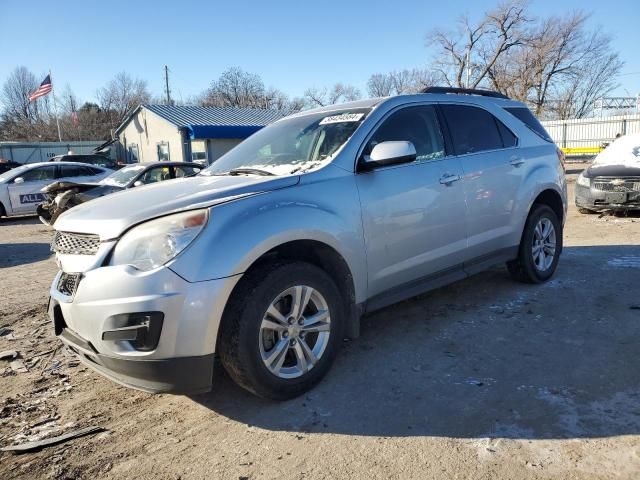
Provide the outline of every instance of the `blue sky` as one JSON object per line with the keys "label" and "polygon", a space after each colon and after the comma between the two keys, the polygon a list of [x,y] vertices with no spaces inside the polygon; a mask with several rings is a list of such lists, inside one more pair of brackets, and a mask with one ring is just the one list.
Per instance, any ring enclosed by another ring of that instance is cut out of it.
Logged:
{"label": "blue sky", "polygon": [[[121,70],[147,80],[154,95],[163,91],[163,65],[169,65],[171,85],[175,97],[185,99],[202,91],[229,66],[239,66],[248,71],[260,74],[267,86],[274,86],[292,95],[301,95],[307,87],[330,85],[337,81],[350,83],[364,90],[369,74],[397,69],[427,66],[431,55],[423,40],[430,28],[451,26],[462,13],[478,15],[495,5],[496,1],[470,1],[450,0],[437,2],[412,0],[378,1],[325,0],[318,2],[265,0],[252,2],[243,0],[227,2],[196,0],[142,2],[133,0],[84,1],[0,0],[0,85],[17,65],[24,65],[40,76],[51,68],[55,87],[60,90],[68,84],[83,101],[94,99],[96,90]],[[613,35],[615,46],[626,63],[618,92],[623,95],[640,93],[640,2],[629,0],[532,0],[532,12],[540,16],[580,9],[592,12],[591,25]]]}

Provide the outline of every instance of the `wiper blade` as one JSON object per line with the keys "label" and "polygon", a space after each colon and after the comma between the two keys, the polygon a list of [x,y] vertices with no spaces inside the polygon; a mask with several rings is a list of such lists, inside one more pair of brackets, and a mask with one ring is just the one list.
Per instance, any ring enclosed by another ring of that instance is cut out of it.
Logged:
{"label": "wiper blade", "polygon": [[265,176],[274,176],[275,174],[269,171],[255,168],[242,167],[240,168],[236,168],[229,171],[227,175],[234,175],[251,174]]}

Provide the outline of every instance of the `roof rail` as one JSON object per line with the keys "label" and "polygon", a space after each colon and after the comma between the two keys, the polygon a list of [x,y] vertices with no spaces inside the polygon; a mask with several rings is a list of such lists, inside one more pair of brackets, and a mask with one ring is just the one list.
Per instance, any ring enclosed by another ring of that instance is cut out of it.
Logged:
{"label": "roof rail", "polygon": [[509,97],[501,93],[495,91],[480,89],[474,89],[451,87],[444,87],[434,86],[432,87],[428,87],[422,90],[421,93],[446,94],[462,94],[477,95],[496,98],[506,99],[510,99]]}

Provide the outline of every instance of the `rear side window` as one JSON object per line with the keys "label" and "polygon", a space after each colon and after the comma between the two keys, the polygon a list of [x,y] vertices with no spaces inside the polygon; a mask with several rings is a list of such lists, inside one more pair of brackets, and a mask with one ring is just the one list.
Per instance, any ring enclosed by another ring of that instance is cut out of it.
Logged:
{"label": "rear side window", "polygon": [[503,142],[503,146],[506,148],[515,147],[517,144],[517,138],[500,120],[496,119],[495,120],[499,130],[499,132]]}
{"label": "rear side window", "polygon": [[88,175],[87,171],[85,167],[81,166],[61,165],[61,177],[74,177]]}
{"label": "rear side window", "polygon": [[546,141],[553,143],[553,139],[549,135],[545,129],[529,109],[525,107],[506,107],[505,110],[520,120],[531,130]]}
{"label": "rear side window", "polygon": [[493,115],[483,109],[471,106],[457,105],[443,105],[442,108],[444,114],[452,137],[454,150],[457,155],[461,155],[503,148],[503,141],[498,128],[497,123]]}

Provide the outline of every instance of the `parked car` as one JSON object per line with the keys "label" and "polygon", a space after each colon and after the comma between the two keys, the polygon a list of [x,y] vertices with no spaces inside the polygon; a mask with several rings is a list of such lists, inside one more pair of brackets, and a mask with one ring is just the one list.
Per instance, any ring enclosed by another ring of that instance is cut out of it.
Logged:
{"label": "parked car", "polygon": [[285,399],[301,395],[326,374],[345,336],[358,336],[361,315],[473,274],[503,261],[514,279],[532,283],[547,282],[556,269],[562,249],[562,234],[566,211],[566,183],[558,149],[524,104],[490,91],[433,88],[422,94],[361,101],[301,112],[274,122],[245,140],[195,177],[136,189],[80,205],[58,218],[53,246],[61,269],[51,285],[49,313],[57,336],[89,366],[120,383],[147,391],[196,392],[211,389],[214,354],[237,383],[262,397]]}
{"label": "parked car", "polygon": [[0,216],[7,216],[31,214],[36,213],[37,205],[44,201],[45,197],[41,190],[45,186],[55,181],[76,181],[83,182],[100,180],[113,172],[112,170],[102,167],[92,165],[66,162],[59,162],[54,164],[47,162],[26,164],[8,171],[0,175]]}
{"label": "parked car", "polygon": [[595,158],[591,166],[582,172],[576,181],[575,196],[575,203],[581,213],[591,213],[604,210],[618,211],[633,210],[640,210],[640,134],[630,134],[618,138],[599,154]]}
{"label": "parked car", "polygon": [[47,225],[52,225],[60,214],[75,206],[93,199],[130,188],[166,180],[193,176],[204,168],[200,165],[195,163],[177,162],[147,162],[128,165],[97,182],[90,182],[84,183],[68,181],[61,181],[53,183],[43,188],[42,192],[46,194],[46,200],[38,206],[37,211],[41,221]]}
{"label": "parked car", "polygon": [[84,163],[108,168],[112,170],[116,170],[120,168],[124,165],[119,163],[112,159],[104,155],[96,154],[89,154],[85,155],[77,154],[68,154],[66,155],[59,155],[51,158],[50,161],[57,162],[73,162]]}
{"label": "parked car", "polygon": [[21,166],[22,164],[12,161],[4,160],[0,159],[0,174],[4,173],[14,168]]}

